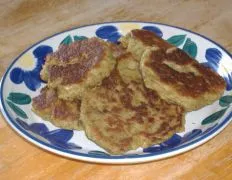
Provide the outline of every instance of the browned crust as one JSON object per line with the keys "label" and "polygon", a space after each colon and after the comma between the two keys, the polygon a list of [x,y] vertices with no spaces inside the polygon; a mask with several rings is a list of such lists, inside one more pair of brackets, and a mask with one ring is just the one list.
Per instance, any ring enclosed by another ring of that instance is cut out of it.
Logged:
{"label": "browned crust", "polygon": [[34,111],[42,115],[52,119],[54,121],[58,120],[73,121],[78,121],[80,114],[80,102],[79,100],[73,101],[68,101],[59,99],[54,89],[49,89],[46,87],[41,90],[40,96],[39,94],[38,96],[33,98],[32,105]]}
{"label": "browned crust", "polygon": [[84,40],[79,42],[75,42],[70,45],[62,45],[59,49],[59,50],[52,54],[51,53],[49,59],[54,59],[57,61],[65,62],[65,65],[54,65],[48,66],[48,78],[51,82],[58,79],[62,79],[61,84],[64,85],[80,82],[85,76],[87,72],[98,65],[105,55],[106,47],[105,42],[102,41],[96,38],[91,38],[93,39]]}
{"label": "browned crust", "polygon": [[53,102],[57,100],[57,96],[56,91],[52,89],[48,89],[47,87],[43,87],[45,88],[41,89],[40,94],[37,96],[33,98],[32,105],[34,108],[35,109],[39,110],[39,111],[52,106]]}
{"label": "browned crust", "polygon": [[[169,103],[161,99],[160,98],[156,92],[145,87],[144,85],[133,82],[130,83],[134,84],[136,88],[137,86],[137,90],[142,92],[147,99],[148,100],[148,104],[143,104],[136,106],[135,107],[132,103],[132,99],[134,95],[132,89],[130,89],[129,85],[125,84],[121,78],[117,69],[114,69],[109,77],[105,78],[103,81],[101,86],[106,89],[109,89],[109,91],[115,92],[115,93],[119,94],[120,105],[122,103],[122,107],[118,107],[112,108],[112,112],[113,114],[117,114],[120,110],[120,108],[130,109],[131,110],[137,113],[130,119],[129,118],[128,123],[132,123],[136,121],[138,124],[142,124],[146,123],[143,121],[148,121],[152,124],[156,120],[158,120],[154,117],[148,117],[149,112],[148,111],[148,107],[154,107],[155,110],[161,114],[167,115],[169,110],[169,107],[175,107],[176,113],[180,115],[181,117],[184,113],[184,108],[180,106],[175,104]],[[115,120],[109,119],[107,120],[109,124],[117,124],[121,122],[116,120],[118,119],[117,118],[113,119]],[[110,96],[106,93],[105,92],[104,97],[108,99],[107,101],[110,102],[114,102],[115,100]],[[116,90],[117,85],[121,84],[122,89],[118,91]],[[175,126],[173,129],[170,126],[168,130],[174,130]],[[123,126],[123,124],[122,124],[117,127],[119,127]],[[179,120],[183,119],[179,116]],[[143,118],[146,117],[146,120]],[[162,129],[165,130],[165,128]]]}
{"label": "browned crust", "polygon": [[[101,113],[105,113],[105,118],[92,120],[96,122],[88,122],[88,119],[84,119],[83,122],[84,126],[88,124],[86,128],[87,136],[106,149],[113,154],[119,154],[140,146],[149,146],[153,144],[158,143],[171,136],[170,132],[174,133],[179,131],[185,126],[183,121],[185,112],[181,106],[167,102],[159,98],[159,96],[153,91],[148,89],[141,84],[134,84],[137,90],[143,93],[146,100],[146,102],[139,105],[133,105],[132,100],[135,95],[129,84],[125,84],[121,78],[117,69],[114,69],[109,77],[104,79],[101,86],[101,90],[97,90],[95,95],[88,97],[88,103],[91,102],[91,97],[102,97],[102,102],[108,102],[113,106],[104,108]],[[121,119],[120,113],[126,110],[135,114],[129,118]],[[145,131],[151,127],[161,124],[158,130],[154,131]],[[131,131],[133,126],[143,126],[143,131],[142,129],[135,132]],[[143,144],[135,141],[142,139],[146,140],[146,145],[141,145]],[[152,107],[157,113],[157,116],[153,116],[150,111]],[[118,137],[114,140],[114,134]],[[102,121],[101,125],[97,124]],[[115,98],[114,94],[117,94]],[[105,132],[108,132],[107,136]],[[139,138],[136,140],[133,138]]]}
{"label": "browned crust", "polygon": [[156,34],[150,31],[138,29],[134,29],[136,30],[132,30],[131,33],[132,38],[135,38],[139,40],[145,45],[148,46],[157,46],[161,48],[165,48],[166,49],[171,47],[173,46],[169,44],[162,40],[163,39],[155,35]]}
{"label": "browned crust", "polygon": [[[136,39],[143,43],[144,45],[149,46],[157,46],[160,50],[155,50],[151,53],[148,61],[146,61],[145,66],[150,67],[159,77],[161,82],[168,84],[174,87],[176,91],[185,96],[188,96],[196,98],[199,97],[205,93],[208,92],[218,93],[225,89],[225,82],[222,77],[221,77],[216,73],[210,69],[206,67],[202,66],[195,60],[183,51],[177,48],[167,53],[173,46],[165,41],[154,33],[146,30],[131,30],[131,37]],[[200,73],[197,75],[192,72],[181,72],[177,71],[164,63],[164,61],[173,63],[184,68],[186,66],[190,66],[194,69]]]}
{"label": "browned crust", "polygon": [[[85,39],[87,40],[78,41],[74,42],[69,45],[61,45],[57,51],[51,54],[50,53],[50,58],[53,58],[59,60],[57,61],[62,61],[66,63],[75,58],[82,59],[86,59],[93,58],[93,57],[101,55],[104,48],[103,47],[103,41],[99,39],[94,37],[95,38]],[[86,57],[87,56],[89,57]]]}
{"label": "browned crust", "polygon": [[[171,53],[166,53],[164,49],[157,50],[159,51],[154,51],[150,54],[149,61],[146,62],[145,65],[151,68],[159,77],[161,82],[169,84],[175,88],[180,93],[185,96],[198,97],[207,92],[216,92],[220,91],[225,88],[225,81],[219,75],[208,68],[201,66],[198,62],[193,59],[180,49],[177,49]],[[174,62],[175,64],[184,66],[186,65],[190,65],[198,71],[200,75],[196,75],[192,72],[179,72],[173,69],[163,62],[165,61]]]}

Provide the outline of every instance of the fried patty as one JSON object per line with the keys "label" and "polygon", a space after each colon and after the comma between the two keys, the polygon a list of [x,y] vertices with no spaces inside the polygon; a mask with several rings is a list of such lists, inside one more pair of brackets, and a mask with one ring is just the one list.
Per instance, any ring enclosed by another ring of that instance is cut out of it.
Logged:
{"label": "fried patty", "polygon": [[127,49],[127,51],[132,53],[133,57],[138,61],[140,62],[141,58],[143,54],[146,49],[156,49],[161,47],[165,48],[169,48],[172,47],[172,46],[164,41],[159,37],[154,34],[154,33],[150,31],[144,30],[135,29],[130,32],[125,36],[121,37],[119,41],[120,41],[123,47]]}
{"label": "fried patty", "polygon": [[[143,84],[142,78],[136,78],[128,73],[139,74],[138,63],[129,55],[126,53],[118,57],[118,66],[111,72],[110,76],[104,79],[101,85],[91,90],[84,96],[81,107],[81,120],[86,134],[88,138],[108,151],[113,154],[120,154],[142,147],[147,147],[154,144],[159,143],[168,138],[175,133],[182,130],[184,123],[184,109],[180,106],[167,102],[159,98],[155,91],[147,89]],[[132,61],[132,68],[125,68],[130,61]],[[127,70],[127,77],[123,79],[121,75],[125,73]]]}
{"label": "fried patty", "polygon": [[225,83],[222,77],[208,68],[202,66],[183,51],[174,47],[151,32],[144,30],[132,30],[126,37],[121,39],[121,41],[124,47],[135,56],[140,63],[140,68],[146,87],[155,90],[161,97],[169,102],[177,103],[182,106],[188,111],[192,111],[212,103],[222,95],[225,89]]}
{"label": "fried patty", "polygon": [[109,75],[115,64],[115,60],[113,56],[112,57],[112,52],[109,44],[97,38],[91,38],[89,39],[75,42],[69,45],[61,45],[57,51],[47,56],[45,64],[41,72],[41,78],[45,81],[47,81],[50,88],[57,88],[59,98],[68,100],[72,100],[77,98],[80,99],[82,98],[82,94],[92,87],[99,85],[103,79]]}
{"label": "fried patty", "polygon": [[127,84],[131,82],[132,81],[139,83],[143,82],[142,81],[142,77],[141,74],[139,70],[139,65],[138,61],[136,61],[135,57],[134,59],[131,53],[126,51],[121,45],[112,45],[113,56],[116,58],[117,64],[117,68],[119,72],[121,79],[122,77],[123,82]]}
{"label": "fried patty", "polygon": [[80,115],[80,100],[70,101],[59,99],[56,92],[54,89],[49,89],[48,87],[44,87],[46,88],[43,88],[38,96],[33,98],[32,105],[32,110],[38,115],[45,120],[49,121],[56,126],[61,128],[68,129],[72,129],[81,130],[83,129],[81,123],[79,119]]}

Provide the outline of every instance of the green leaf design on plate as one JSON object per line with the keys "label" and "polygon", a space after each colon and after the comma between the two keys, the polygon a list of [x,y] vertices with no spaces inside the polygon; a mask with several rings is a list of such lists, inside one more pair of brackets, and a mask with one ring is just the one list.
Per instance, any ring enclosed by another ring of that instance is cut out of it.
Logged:
{"label": "green leaf design on plate", "polygon": [[226,107],[225,109],[223,109],[219,111],[212,114],[206,118],[200,123],[203,125],[204,125],[215,122],[217,120],[222,117],[225,113],[227,109]]}
{"label": "green leaf design on plate", "polygon": [[60,44],[67,45],[71,44],[73,41],[71,36],[69,34],[68,36],[64,38]]}
{"label": "green leaf design on plate", "polygon": [[22,118],[27,119],[28,117],[26,113],[20,108],[11,102],[10,101],[6,101],[9,106],[16,114]]}
{"label": "green leaf design on plate", "polygon": [[31,97],[28,95],[23,93],[19,93],[11,92],[7,98],[9,100],[16,104],[23,105],[32,103],[31,102]]}
{"label": "green leaf design on plate", "polygon": [[194,42],[189,38],[188,37],[183,47],[183,49],[187,54],[193,58],[195,58],[197,54],[197,46],[195,42]]}
{"label": "green leaf design on plate", "polygon": [[224,107],[229,106],[232,102],[232,96],[228,95],[226,96],[224,96],[219,99],[219,102],[220,106]]}
{"label": "green leaf design on plate", "polygon": [[167,39],[167,42],[173,45],[178,47],[179,45],[180,47],[181,43],[182,45],[185,39],[186,35],[175,35]]}
{"label": "green leaf design on plate", "polygon": [[89,39],[85,36],[78,36],[76,35],[72,38],[74,38],[74,41],[78,41],[86,39]]}

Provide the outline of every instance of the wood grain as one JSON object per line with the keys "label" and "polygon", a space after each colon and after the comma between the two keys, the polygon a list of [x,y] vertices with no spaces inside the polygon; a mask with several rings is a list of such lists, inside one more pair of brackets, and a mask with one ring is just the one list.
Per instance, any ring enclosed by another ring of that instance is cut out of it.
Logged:
{"label": "wood grain", "polygon": [[[94,1],[88,0],[70,1],[62,0],[0,0],[0,75],[1,77],[14,58],[29,46],[45,37],[64,30],[81,25],[101,22],[125,20],[134,20],[160,22],[183,27],[195,31],[208,37],[216,41],[226,48],[230,53],[232,50],[232,21],[231,0],[223,0],[219,1],[215,0],[206,1],[194,0],[166,0],[162,1],[154,0],[124,0],[112,1],[98,0]],[[159,161],[135,165],[103,165],[83,162],[69,159],[52,154],[37,147],[28,142],[19,136],[9,127],[1,115],[0,120],[0,179],[6,180],[13,179],[91,179],[95,180],[106,179],[192,179],[232,179],[232,123],[217,136],[205,144],[191,151],[175,157]]]}

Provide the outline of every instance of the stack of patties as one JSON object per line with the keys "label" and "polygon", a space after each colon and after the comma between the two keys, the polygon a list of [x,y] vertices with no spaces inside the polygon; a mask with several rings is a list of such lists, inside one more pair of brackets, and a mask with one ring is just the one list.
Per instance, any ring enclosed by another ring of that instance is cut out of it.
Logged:
{"label": "stack of patties", "polygon": [[101,84],[102,79],[108,76],[114,67],[115,63],[115,58],[113,57],[110,44],[100,39],[96,38],[92,38],[84,40],[75,42],[69,45],[61,45],[57,51],[51,54],[46,57],[46,62],[41,72],[41,78],[47,82],[47,86],[51,88],[56,88],[58,93],[59,98],[70,100],[77,99],[75,98],[82,99],[82,95],[90,88],[94,87]]}
{"label": "stack of patties", "polygon": [[115,63],[115,59],[113,57],[110,44],[97,38],[91,38],[89,39],[75,42],[69,45],[60,45],[57,51],[48,55],[46,59],[45,63],[41,72],[41,79],[47,82],[47,86],[41,90],[40,96],[33,98],[32,108],[34,112],[43,118],[50,121],[58,127],[69,129],[83,129],[79,118],[80,112],[80,103],[84,93],[88,91],[88,89],[101,84],[102,79],[108,76],[114,67]]}
{"label": "stack of patties", "polygon": [[184,124],[184,109],[180,106],[172,103],[168,103],[160,98],[155,91],[146,88],[143,83],[142,77],[139,71],[139,63],[134,59],[130,53],[126,53],[117,57],[117,64],[109,76],[103,80],[101,86],[92,89],[83,97],[81,108],[81,120],[87,136],[89,138],[112,154],[121,154],[130,150],[134,150],[140,147],[147,147],[165,140],[175,133],[183,130]]}
{"label": "stack of patties", "polygon": [[147,147],[161,142],[167,139],[175,133],[184,130],[184,120],[185,112],[194,110],[211,103],[220,97],[224,90],[225,86],[224,80],[210,69],[203,67],[196,61],[191,58],[185,53],[169,44],[151,32],[144,30],[133,30],[120,40],[122,45],[117,45],[106,42],[96,38],[92,38],[72,43],[71,45],[63,45],[55,52],[47,56],[45,64],[41,72],[41,78],[47,82],[47,86],[41,90],[41,94],[33,99],[32,109],[40,116],[45,119],[50,121],[57,126],[68,129],[83,129],[89,139],[93,141],[112,154],[121,154],[130,150],[134,150],[140,147]]}
{"label": "stack of patties", "polygon": [[120,40],[123,45],[129,53],[130,51],[140,64],[140,70],[147,88],[154,90],[164,99],[170,102],[176,103],[184,107],[186,111],[192,111],[212,103],[222,95],[225,89],[225,80],[212,70],[201,65],[189,56],[183,51],[169,44],[152,32],[145,30],[133,30]]}
{"label": "stack of patties", "polygon": [[40,93],[37,97],[33,98],[33,104],[32,102],[33,111],[45,120],[49,121],[55,125],[56,126],[67,129],[71,129],[82,130],[82,125],[80,119],[80,100],[76,99],[71,101],[65,100],[58,98],[58,96],[56,90],[51,88],[49,89],[47,86],[42,89]]}

